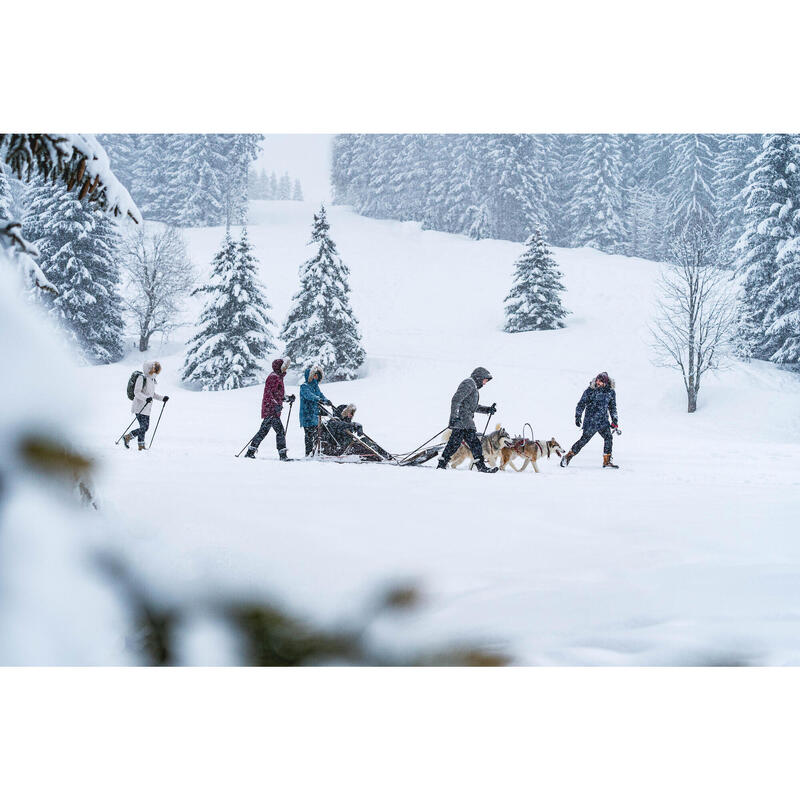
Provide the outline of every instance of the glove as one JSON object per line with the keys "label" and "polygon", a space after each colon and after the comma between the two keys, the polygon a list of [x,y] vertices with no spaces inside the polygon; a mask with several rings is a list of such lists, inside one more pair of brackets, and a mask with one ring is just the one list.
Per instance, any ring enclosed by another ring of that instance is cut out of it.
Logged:
{"label": "glove", "polygon": [[576,417],[575,422],[576,426],[580,428],[581,427],[582,427],[581,419]]}
{"label": "glove", "polygon": [[169,400],[169,396],[164,396],[162,402],[165,403]]}
{"label": "glove", "polygon": [[493,403],[489,408],[491,414],[495,414],[497,410],[497,408],[496,403]]}
{"label": "glove", "polygon": [[148,397],[145,402],[145,406],[146,405],[150,403],[151,403],[153,398],[152,397]]}
{"label": "glove", "polygon": [[290,395],[286,395],[284,398],[284,402],[288,402],[291,403],[295,402],[295,398],[296,399],[294,394]]}

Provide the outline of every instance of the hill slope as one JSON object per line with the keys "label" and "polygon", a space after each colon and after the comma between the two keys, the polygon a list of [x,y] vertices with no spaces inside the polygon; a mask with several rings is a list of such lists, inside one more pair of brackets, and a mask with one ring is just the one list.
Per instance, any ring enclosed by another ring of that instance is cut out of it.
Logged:
{"label": "hill slope", "polygon": [[[184,348],[176,344],[151,351],[165,366],[161,389],[171,395],[153,451],[141,454],[110,446],[130,418],[123,388],[139,354],[118,365],[83,370],[91,409],[84,435],[105,467],[100,492],[106,508],[147,510],[146,527],[130,515],[130,547],[146,568],[184,586],[235,585],[282,599],[304,613],[334,620],[354,611],[381,582],[399,577],[420,580],[431,602],[414,620],[382,625],[372,633],[388,643],[468,639],[503,648],[520,664],[800,663],[800,546],[794,532],[800,519],[800,427],[796,376],[763,364],[739,365],[706,381],[696,415],[687,415],[680,375],[651,366],[647,322],[659,265],[584,249],[554,251],[565,276],[567,325],[564,330],[511,335],[502,332],[503,302],[521,245],[421,231],[417,224],[370,220],[337,207],[330,211],[331,233],[352,273],[353,307],[362,325],[368,360],[363,380],[322,386],[335,402],[355,402],[365,429],[392,452],[408,451],[446,425],[451,393],[475,365],[488,366],[495,378],[482,392],[482,401],[499,405],[496,420],[516,434],[528,420],[539,438],[554,436],[566,448],[578,437],[573,410],[590,377],[605,369],[616,379],[622,437],[614,440],[619,471],[600,470],[602,441],[595,438],[566,471],[546,462],[540,474],[497,474],[310,462],[277,463],[272,436],[263,444],[256,463],[232,458],[259,426],[261,387],[218,393],[192,393],[177,385]],[[302,203],[255,203],[249,229],[276,319],[282,320],[297,284],[297,266],[306,258],[312,206]],[[191,255],[205,271],[223,235],[220,229],[188,231]],[[303,454],[295,409],[288,436],[290,455]]]}

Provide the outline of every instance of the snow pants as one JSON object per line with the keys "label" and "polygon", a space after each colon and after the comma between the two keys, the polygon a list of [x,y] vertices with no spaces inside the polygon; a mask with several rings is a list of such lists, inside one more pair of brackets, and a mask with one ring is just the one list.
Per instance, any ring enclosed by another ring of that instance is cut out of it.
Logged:
{"label": "snow pants", "polygon": [[312,427],[304,427],[305,449],[305,455],[307,456],[311,455],[315,448],[317,439],[317,434],[318,430],[316,426]]}
{"label": "snow pants", "polygon": [[443,452],[441,458],[446,465],[463,441],[470,449],[475,461],[483,461],[483,453],[481,444],[476,431],[472,429],[454,428]]}
{"label": "snow pants", "polygon": [[150,420],[150,414],[135,414],[136,418],[139,423],[139,428],[132,431],[129,434],[131,438],[137,435],[139,444],[144,444],[145,440],[145,434],[149,428]]}
{"label": "snow pants", "polygon": [[601,428],[584,428],[583,433],[579,440],[572,445],[571,450],[576,455],[589,441],[596,433],[600,433],[604,440],[604,446],[603,450],[604,454],[612,454],[613,434],[609,424]]}
{"label": "snow pants", "polygon": [[267,417],[262,422],[260,429],[251,441],[251,447],[257,449],[270,430],[274,428],[276,435],[276,444],[279,452],[286,450],[286,444],[285,431],[280,417]]}

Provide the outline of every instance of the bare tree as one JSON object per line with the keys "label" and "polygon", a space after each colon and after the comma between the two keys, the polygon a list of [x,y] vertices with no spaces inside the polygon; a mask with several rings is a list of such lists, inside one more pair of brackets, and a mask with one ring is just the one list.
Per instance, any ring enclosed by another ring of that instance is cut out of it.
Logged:
{"label": "bare tree", "polygon": [[140,228],[126,240],[122,255],[123,260],[122,267],[129,287],[128,298],[125,302],[126,307],[135,320],[139,330],[139,349],[142,353],[148,349],[151,336],[156,332],[167,333],[180,325],[177,320],[183,298],[192,290],[195,281],[194,268],[187,254],[185,243],[175,227],[147,229]]}
{"label": "bare tree", "polygon": [[658,365],[680,370],[688,397],[688,414],[695,411],[702,378],[705,373],[722,367],[729,352],[736,325],[735,306],[729,286],[729,275],[721,270],[718,265],[716,234],[708,225],[693,224],[686,227],[672,242],[670,248],[673,263],[669,264],[660,277],[656,319],[651,327]]}

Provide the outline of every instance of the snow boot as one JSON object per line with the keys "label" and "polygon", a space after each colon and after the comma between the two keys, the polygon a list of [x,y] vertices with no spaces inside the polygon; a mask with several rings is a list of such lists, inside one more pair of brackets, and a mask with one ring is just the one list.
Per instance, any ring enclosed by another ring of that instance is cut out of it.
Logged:
{"label": "snow boot", "polygon": [[603,454],[603,468],[609,467],[612,468],[617,469],[620,467],[612,462],[612,454]]}
{"label": "snow boot", "polygon": [[560,463],[560,467],[567,467],[574,456],[575,455],[571,449],[570,451],[563,456]]}
{"label": "snow boot", "polygon": [[475,462],[475,465],[478,471],[482,473],[495,473],[498,471],[498,467],[493,467],[489,468],[483,459]]}
{"label": "snow boot", "polygon": [[125,434],[123,437],[123,442],[124,446],[126,449],[130,449],[129,445],[132,438],[133,438],[132,434]]}
{"label": "snow boot", "polygon": [[251,445],[250,445],[245,455],[245,458],[249,458],[254,459],[257,452],[257,448],[256,448]]}
{"label": "snow boot", "polygon": [[138,449],[139,451],[143,451],[146,449],[145,444],[144,442],[139,442],[138,445]]}
{"label": "snow boot", "polygon": [[447,468],[447,464],[444,460],[440,458],[437,465],[436,469],[445,469]]}
{"label": "snow boot", "polygon": [[292,459],[289,459],[287,455],[287,451],[285,449],[279,451],[279,459],[282,461],[289,461]]}

